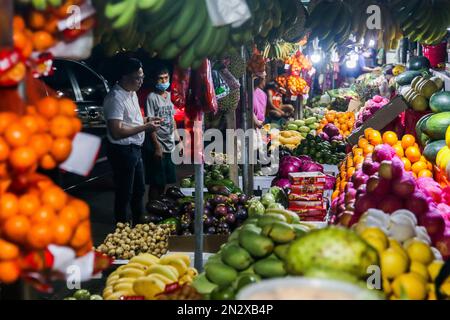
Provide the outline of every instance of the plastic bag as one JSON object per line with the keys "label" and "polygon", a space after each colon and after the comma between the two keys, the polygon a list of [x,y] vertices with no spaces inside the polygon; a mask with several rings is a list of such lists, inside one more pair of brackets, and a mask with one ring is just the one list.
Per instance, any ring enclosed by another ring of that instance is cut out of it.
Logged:
{"label": "plastic bag", "polygon": [[214,27],[215,26],[222,26],[230,24],[235,28],[240,26],[246,21],[251,18],[251,13],[249,8],[245,0],[206,0],[207,7],[209,16]]}
{"label": "plastic bag", "polygon": [[240,89],[240,84],[239,82],[227,68],[223,68],[225,69],[219,70],[220,74],[230,89],[231,90],[235,90]]}
{"label": "plastic bag", "polygon": [[181,108],[186,106],[186,101],[189,89],[189,84],[191,71],[188,68],[187,70],[179,68],[178,66],[175,66],[173,73],[170,90],[171,90],[171,98],[172,102],[176,107]]}
{"label": "plastic bag", "polygon": [[212,77],[213,81],[217,100],[219,100],[227,96],[230,92],[230,88],[225,81],[222,76],[220,72],[216,70],[212,70]]}

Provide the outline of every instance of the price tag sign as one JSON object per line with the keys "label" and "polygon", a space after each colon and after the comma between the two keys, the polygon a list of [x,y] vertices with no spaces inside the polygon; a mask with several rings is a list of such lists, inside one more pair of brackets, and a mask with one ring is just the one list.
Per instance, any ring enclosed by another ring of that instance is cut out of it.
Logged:
{"label": "price tag sign", "polygon": [[299,96],[291,96],[291,101],[296,101],[298,97]]}
{"label": "price tag sign", "polygon": [[285,70],[289,70],[290,69],[290,65],[289,64],[285,64],[284,67]]}
{"label": "price tag sign", "polygon": [[89,134],[81,132],[75,136],[72,145],[72,153],[66,161],[60,165],[60,169],[83,176],[88,176],[92,170],[95,164],[100,149],[101,143],[101,138],[94,135]]}

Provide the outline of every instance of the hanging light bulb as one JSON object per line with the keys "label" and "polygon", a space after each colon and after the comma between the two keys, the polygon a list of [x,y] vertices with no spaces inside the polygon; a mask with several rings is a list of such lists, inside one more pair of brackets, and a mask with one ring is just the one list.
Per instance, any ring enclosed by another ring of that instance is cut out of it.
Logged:
{"label": "hanging light bulb", "polygon": [[374,47],[375,43],[376,42],[372,39],[370,40],[368,45],[370,46],[368,47]]}

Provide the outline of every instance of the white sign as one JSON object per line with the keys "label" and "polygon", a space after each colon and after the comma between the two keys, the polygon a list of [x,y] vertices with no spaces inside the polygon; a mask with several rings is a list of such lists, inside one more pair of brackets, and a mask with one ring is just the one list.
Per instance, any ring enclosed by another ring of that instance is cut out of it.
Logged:
{"label": "white sign", "polygon": [[248,6],[245,0],[206,0],[207,9],[213,26],[222,26],[231,24],[235,28],[240,26],[251,17],[251,14]]}
{"label": "white sign", "polygon": [[88,176],[94,166],[100,149],[101,143],[101,138],[94,135],[89,134],[80,132],[75,137],[72,143],[72,151],[69,157],[65,162],[60,165],[60,169],[73,173],[84,176]]}

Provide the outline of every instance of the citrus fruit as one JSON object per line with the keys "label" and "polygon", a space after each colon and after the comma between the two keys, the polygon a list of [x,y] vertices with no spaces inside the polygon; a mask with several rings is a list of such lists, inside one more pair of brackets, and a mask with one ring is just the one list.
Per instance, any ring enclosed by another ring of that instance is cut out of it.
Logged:
{"label": "citrus fruit", "polygon": [[405,151],[408,147],[415,146],[413,145],[417,142],[416,141],[414,136],[410,134],[407,134],[403,136],[401,140],[401,144],[404,150],[405,148]]}
{"label": "citrus fruit", "polygon": [[50,119],[56,116],[59,112],[59,108],[58,101],[56,98],[52,97],[45,97],[37,102],[36,106],[39,114],[47,119]]}
{"label": "citrus fruit", "polygon": [[428,273],[427,266],[421,263],[416,261],[412,261],[410,265],[410,272],[416,273],[417,274],[423,277],[425,281],[428,281]]}
{"label": "citrus fruit", "polygon": [[23,31],[25,29],[26,25],[24,20],[21,16],[15,15],[13,18],[13,30],[16,31]]}
{"label": "citrus fruit", "polygon": [[62,115],[70,117],[74,117],[77,115],[76,111],[77,107],[75,103],[71,100],[67,98],[62,98],[58,101],[59,105],[59,114]]}
{"label": "citrus fruit", "polygon": [[13,216],[17,215],[19,209],[18,200],[17,196],[11,193],[4,193],[0,198],[0,221],[6,220],[7,219]]}
{"label": "citrus fruit", "polygon": [[420,171],[425,170],[427,170],[427,165],[426,163],[419,160],[413,164],[411,168],[412,172],[413,172],[418,175]]}
{"label": "citrus fruit", "polygon": [[364,135],[366,139],[368,139],[371,132],[375,131],[374,130],[373,128],[366,128],[364,131]]}
{"label": "citrus fruit", "polygon": [[14,147],[18,147],[26,145],[28,143],[30,136],[30,134],[28,130],[23,124],[19,123],[16,122],[11,124],[5,129],[5,133],[4,134],[5,140],[10,146]]}
{"label": "citrus fruit", "polygon": [[372,146],[376,146],[383,143],[381,135],[379,131],[374,130],[369,133],[369,137],[368,139],[370,143]]}
{"label": "citrus fruit", "polygon": [[20,215],[30,216],[34,214],[39,208],[41,204],[40,201],[39,197],[35,194],[31,193],[27,193],[21,196],[20,196],[18,204],[19,209],[18,210]]}
{"label": "citrus fruit", "polygon": [[403,298],[403,296],[410,300],[424,300],[427,296],[427,284],[422,277],[413,273],[405,273],[407,274],[402,274],[395,278],[392,284],[392,288],[395,295],[399,297]]}
{"label": "citrus fruit", "polygon": [[80,220],[81,221],[83,221],[89,218],[90,211],[89,207],[84,201],[77,199],[73,199],[69,201],[69,205],[77,210]]}
{"label": "citrus fruit", "polygon": [[4,161],[8,159],[10,152],[10,148],[8,144],[6,142],[1,136],[0,139],[0,161]]}
{"label": "citrus fruit", "polygon": [[52,243],[63,246],[64,245],[68,244],[71,238],[72,238],[73,230],[74,230],[70,224],[63,220],[58,218],[53,222],[52,226],[53,234],[53,238]]}
{"label": "citrus fruit", "polygon": [[358,145],[360,148],[364,148],[369,144],[368,140],[364,138],[360,138],[358,141]]}
{"label": "citrus fruit", "polygon": [[0,282],[2,282],[8,284],[15,282],[19,277],[20,273],[20,269],[17,263],[13,260],[12,261],[8,261],[0,262]]}
{"label": "citrus fruit", "polygon": [[36,31],[38,32],[34,32],[31,39],[35,50],[40,51],[44,51],[48,49],[54,45],[55,41],[54,37],[48,32],[44,31]]}
{"label": "citrus fruit", "polygon": [[388,144],[392,146],[396,144],[398,142],[398,138],[396,133],[391,131],[387,131],[382,135],[383,143],[384,143]]}
{"label": "citrus fruit", "polygon": [[79,248],[83,246],[90,241],[91,235],[90,225],[89,221],[84,221],[86,222],[81,223],[76,229],[74,234],[70,242],[70,245],[75,248]]}
{"label": "citrus fruit", "polygon": [[434,255],[429,245],[421,241],[414,240],[406,247],[406,251],[410,259],[413,261],[419,262],[425,265],[427,265],[431,263],[434,259]]}
{"label": "citrus fruit", "polygon": [[75,207],[70,205],[67,205],[60,211],[58,215],[61,220],[64,221],[72,227],[76,227],[79,224],[80,220],[80,216]]}
{"label": "citrus fruit", "polygon": [[0,239],[0,261],[3,260],[11,260],[17,258],[19,255],[19,248],[14,244],[2,239]]}
{"label": "citrus fruit", "polygon": [[381,268],[383,276],[388,279],[392,279],[404,273],[408,270],[409,263],[408,259],[404,257],[401,253],[394,249],[390,248],[380,254],[381,264]]}
{"label": "citrus fruit", "polygon": [[28,17],[28,25],[33,29],[37,30],[42,29],[45,27],[46,23],[46,19],[43,13],[35,10],[31,11]]}
{"label": "citrus fruit", "polygon": [[51,170],[55,168],[57,164],[53,157],[51,155],[47,154],[43,156],[39,164],[42,169],[47,170]]}
{"label": "citrus fruit", "polygon": [[425,170],[421,170],[418,174],[419,179],[421,177],[427,177],[432,178],[433,176],[433,172],[428,169],[423,169]]}
{"label": "citrus fruit", "polygon": [[25,115],[20,118],[20,123],[32,134],[33,134],[39,131],[40,127],[40,125],[38,121],[34,115]]}
{"label": "citrus fruit", "polygon": [[17,215],[11,217],[6,220],[3,226],[3,230],[6,237],[10,240],[19,243],[23,241],[30,228],[30,223],[27,217],[21,215]]}
{"label": "citrus fruit", "polygon": [[11,153],[10,158],[10,162],[13,168],[17,170],[25,170],[31,167],[36,164],[37,160],[37,157],[35,152],[33,148],[26,146],[22,147],[21,147],[14,149]]}
{"label": "citrus fruit", "polygon": [[54,186],[51,187],[43,191],[42,196],[42,203],[48,205],[57,211],[63,209],[67,201],[67,196],[61,188]]}
{"label": "citrus fruit", "polygon": [[66,138],[59,138],[54,140],[50,153],[55,160],[60,162],[64,161],[69,157],[72,150],[72,141]]}
{"label": "citrus fruit", "polygon": [[53,141],[50,135],[46,134],[35,134],[37,135],[33,135],[31,141],[30,139],[29,146],[33,149],[39,159],[42,157],[50,151],[52,142]]}
{"label": "citrus fruit", "polygon": [[387,236],[385,234],[381,229],[374,227],[370,227],[368,228],[367,228],[362,232],[360,236],[364,239],[366,240],[366,239],[371,237],[375,238],[379,238],[382,242],[384,248],[387,248],[389,243],[388,240]]}
{"label": "citrus fruit", "polygon": [[428,267],[427,266],[429,276],[432,281],[436,281],[435,280],[441,269],[444,263],[443,261],[439,260],[435,260],[429,264]]}
{"label": "citrus fruit", "polygon": [[419,148],[415,147],[416,146],[411,146],[407,148],[405,152],[405,156],[412,162],[410,163],[414,163],[420,160],[421,154]]}
{"label": "citrus fruit", "polygon": [[406,171],[411,171],[411,167],[412,167],[410,160],[404,157],[401,158],[401,159],[404,164],[404,167]]}
{"label": "citrus fruit", "polygon": [[34,249],[43,249],[47,247],[51,242],[53,238],[53,234],[51,226],[45,223],[39,223],[41,224],[36,224],[32,226],[27,234],[27,241],[28,245],[32,247]]}
{"label": "citrus fruit", "polygon": [[31,217],[31,221],[33,224],[37,224],[44,223],[49,224],[53,222],[56,218],[56,214],[54,210],[51,206],[47,205],[42,205],[44,206],[39,207],[36,211]]}
{"label": "citrus fruit", "polygon": [[73,132],[72,126],[72,122],[70,118],[62,115],[59,115],[55,117],[50,121],[50,133],[56,138],[66,138],[71,136]]}
{"label": "citrus fruit", "polygon": [[395,151],[398,157],[402,158],[403,156],[404,158],[404,151],[401,145],[400,144],[396,144],[391,147],[395,150]]}
{"label": "citrus fruit", "polygon": [[1,112],[0,115],[0,133],[3,134],[7,127],[12,123],[17,120],[18,117],[17,114],[10,112]]}

